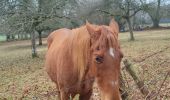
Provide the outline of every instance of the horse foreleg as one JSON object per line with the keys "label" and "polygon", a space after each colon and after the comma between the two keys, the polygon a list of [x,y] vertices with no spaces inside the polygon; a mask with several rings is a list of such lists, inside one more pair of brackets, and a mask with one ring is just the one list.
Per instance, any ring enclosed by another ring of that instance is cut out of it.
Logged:
{"label": "horse foreleg", "polygon": [[92,94],[92,90],[89,90],[89,92],[85,94],[81,94],[79,97],[79,100],[90,100],[91,94]]}
{"label": "horse foreleg", "polygon": [[65,91],[60,91],[60,92],[59,96],[60,100],[69,100],[69,96],[68,93],[64,92]]}
{"label": "horse foreleg", "polygon": [[66,94],[66,92],[59,89],[57,84],[56,87],[58,90],[58,95],[57,93],[58,99],[56,100],[69,100],[69,96],[67,92]]}

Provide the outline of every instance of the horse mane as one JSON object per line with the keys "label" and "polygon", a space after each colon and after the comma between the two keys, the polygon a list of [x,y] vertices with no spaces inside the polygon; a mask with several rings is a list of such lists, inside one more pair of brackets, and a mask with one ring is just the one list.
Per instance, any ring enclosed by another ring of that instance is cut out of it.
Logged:
{"label": "horse mane", "polygon": [[113,30],[111,27],[107,26],[104,25],[105,28],[111,32],[113,33],[108,35],[107,34],[107,39],[109,47],[111,47],[115,49],[119,49],[118,34],[117,36],[118,32],[117,34],[118,31]]}
{"label": "horse mane", "polygon": [[72,57],[74,68],[74,70],[77,70],[79,74],[79,80],[83,80],[82,79],[85,73],[85,71],[88,65],[88,62],[90,54],[90,36],[86,28],[86,26],[81,26],[83,27],[77,28],[72,30],[73,35],[70,42],[72,42],[72,47],[68,49],[73,49],[71,50],[72,52]]}

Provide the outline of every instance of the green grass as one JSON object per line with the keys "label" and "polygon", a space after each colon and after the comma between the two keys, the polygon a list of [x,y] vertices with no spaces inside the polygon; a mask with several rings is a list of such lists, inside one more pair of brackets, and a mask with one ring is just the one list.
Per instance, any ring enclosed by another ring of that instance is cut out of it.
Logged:
{"label": "green grass", "polygon": [[[38,99],[39,100],[54,100],[57,98],[56,93],[55,84],[51,82],[46,73],[44,69],[44,59],[47,48],[46,46],[38,46],[37,51],[38,49],[39,58],[31,59],[31,50],[30,41],[26,40],[24,41],[20,41],[8,42],[0,43],[0,99],[7,100],[21,99],[26,100]],[[133,42],[129,41],[129,33],[120,33],[120,39],[122,51],[124,52],[125,58],[129,59],[134,66],[140,77],[147,85],[150,91],[157,91],[159,88],[166,74],[170,67],[170,48],[149,58],[143,62],[139,63],[137,62],[141,59],[153,53],[161,50],[169,46],[170,42],[170,30],[158,30],[154,31],[146,31],[134,32],[136,40]],[[130,95],[128,100],[140,100],[138,99],[144,100],[143,96],[141,95],[131,77],[123,70],[127,77],[126,81],[128,82],[129,86],[127,90]],[[163,98],[163,100],[168,100],[170,97],[170,76],[166,81],[162,88],[158,97]],[[42,43],[46,44],[46,40]],[[93,99],[96,100],[98,99]]]}
{"label": "green grass", "polygon": [[163,27],[170,27],[170,23],[160,23],[159,25]]}
{"label": "green grass", "polygon": [[4,35],[0,35],[0,42],[3,41],[7,40],[6,39],[6,36]]}

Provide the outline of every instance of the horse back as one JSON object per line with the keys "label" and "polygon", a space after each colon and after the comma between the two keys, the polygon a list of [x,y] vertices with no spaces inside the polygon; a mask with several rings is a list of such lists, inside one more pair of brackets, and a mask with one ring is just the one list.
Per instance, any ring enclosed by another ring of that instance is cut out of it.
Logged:
{"label": "horse back", "polygon": [[48,49],[49,49],[51,45],[54,41],[58,42],[58,43],[63,41],[65,38],[66,37],[70,34],[71,34],[71,30],[64,28],[62,29],[56,30],[49,35],[47,39]]}

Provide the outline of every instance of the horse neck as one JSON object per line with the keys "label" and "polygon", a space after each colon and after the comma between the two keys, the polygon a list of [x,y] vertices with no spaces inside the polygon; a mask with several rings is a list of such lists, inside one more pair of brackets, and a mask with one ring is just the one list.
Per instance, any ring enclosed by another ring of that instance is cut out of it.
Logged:
{"label": "horse neck", "polygon": [[72,32],[73,35],[70,42],[72,43],[72,58],[74,66],[74,69],[78,71],[76,72],[78,72],[80,77],[79,76],[80,81],[83,77],[87,68],[88,63],[88,59],[90,51],[90,37],[87,30],[85,26],[72,30],[73,34]]}

